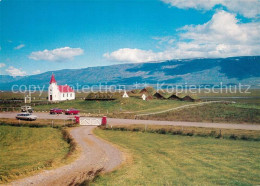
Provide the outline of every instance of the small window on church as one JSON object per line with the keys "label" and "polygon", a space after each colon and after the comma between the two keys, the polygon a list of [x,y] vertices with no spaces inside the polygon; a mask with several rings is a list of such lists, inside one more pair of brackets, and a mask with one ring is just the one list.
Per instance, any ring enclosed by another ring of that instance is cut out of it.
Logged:
{"label": "small window on church", "polygon": [[72,97],[72,93],[71,92],[70,97]]}
{"label": "small window on church", "polygon": [[67,96],[68,98],[68,94],[67,92]]}
{"label": "small window on church", "polygon": [[65,94],[63,94],[63,97],[65,97]]}

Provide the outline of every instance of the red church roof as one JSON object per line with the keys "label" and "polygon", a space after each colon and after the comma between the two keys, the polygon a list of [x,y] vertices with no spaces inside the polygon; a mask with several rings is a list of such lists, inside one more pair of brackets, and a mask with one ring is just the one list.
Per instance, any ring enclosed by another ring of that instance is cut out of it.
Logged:
{"label": "red church roof", "polygon": [[58,85],[58,87],[59,91],[63,93],[66,92],[74,92],[72,88],[70,86],[66,85]]}
{"label": "red church roof", "polygon": [[[66,85],[58,85],[58,88],[59,92],[65,93],[70,92],[74,92],[74,91],[70,86]],[[50,84],[53,83],[57,83],[55,79],[54,74],[52,74],[50,82]]]}
{"label": "red church roof", "polygon": [[54,78],[54,74],[52,74],[50,82],[50,85],[52,83],[56,83],[55,76]]}

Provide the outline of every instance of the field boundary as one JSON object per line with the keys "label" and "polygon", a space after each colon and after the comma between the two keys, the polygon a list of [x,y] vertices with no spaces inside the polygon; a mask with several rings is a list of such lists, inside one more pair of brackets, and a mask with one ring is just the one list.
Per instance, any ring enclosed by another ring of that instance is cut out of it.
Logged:
{"label": "field boundary", "polygon": [[169,109],[163,111],[153,112],[154,113],[139,114],[135,115],[135,118],[139,116],[141,116],[154,115],[163,113],[175,110],[181,110],[187,108],[191,108],[196,106],[200,106],[208,104],[217,103],[236,103],[232,101],[208,101],[206,102],[198,103],[185,105]]}
{"label": "field boundary", "polygon": [[159,125],[155,125],[151,126],[139,124],[135,124],[137,125],[116,125],[109,127],[107,127],[101,126],[100,129],[105,130],[121,131],[142,132],[153,133],[157,134],[172,135],[191,136],[206,137],[212,137],[218,139],[244,140],[249,141],[260,141],[260,136],[258,132],[259,131],[254,131],[243,129],[245,130],[235,129],[211,128],[206,128],[190,126],[179,126]]}

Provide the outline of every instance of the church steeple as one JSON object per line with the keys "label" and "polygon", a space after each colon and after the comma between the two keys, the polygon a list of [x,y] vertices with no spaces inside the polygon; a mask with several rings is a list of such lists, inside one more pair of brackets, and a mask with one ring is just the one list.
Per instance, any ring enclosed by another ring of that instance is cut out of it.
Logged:
{"label": "church steeple", "polygon": [[52,74],[50,82],[51,83],[49,84],[56,83],[56,81],[54,75],[55,74]]}

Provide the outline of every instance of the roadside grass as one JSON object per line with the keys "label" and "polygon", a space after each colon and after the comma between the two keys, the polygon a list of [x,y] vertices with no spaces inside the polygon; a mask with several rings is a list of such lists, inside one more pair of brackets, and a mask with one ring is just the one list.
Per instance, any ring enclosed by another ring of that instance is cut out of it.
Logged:
{"label": "roadside grass", "polygon": [[259,155],[260,151],[260,145],[258,141],[228,140],[194,136],[164,135],[149,133],[138,132],[106,130],[97,129],[93,132],[100,137],[113,143],[127,150],[133,156],[133,162],[127,164],[121,168],[109,174],[101,175],[94,180],[93,185],[258,185],[260,182],[260,159]]}
{"label": "roadside grass", "polygon": [[0,125],[19,126],[36,127],[36,128],[43,127],[52,127],[56,128],[67,127],[79,126],[76,124],[75,125],[75,121],[71,119],[65,119],[67,120],[61,119],[38,119],[34,121],[19,120],[15,119],[7,118],[0,118]]}
{"label": "roadside grass", "polygon": [[260,110],[258,106],[254,106],[246,104],[238,104],[215,103],[192,108],[183,109],[181,110],[171,111],[164,113],[145,116],[139,116],[138,119],[160,120],[177,121],[203,122],[211,122],[222,123],[220,122],[229,123],[241,123],[260,124]]}
{"label": "roadside grass", "polygon": [[210,128],[200,127],[175,126],[167,125],[151,125],[137,124],[135,125],[120,125],[106,126],[108,127],[101,126],[100,128],[105,130],[122,131],[143,132],[152,133],[163,134],[176,135],[187,136],[191,136],[210,137],[220,139],[246,140],[256,141],[260,141],[260,131],[252,130],[227,129]]}
{"label": "roadside grass", "polygon": [[57,125],[54,129],[45,124],[39,123],[25,123],[21,124],[17,123],[11,123],[1,121],[0,128],[0,184],[9,182],[15,179],[21,178],[32,174],[43,169],[51,169],[72,162],[78,155],[79,151],[76,144],[73,139],[70,135],[68,131],[70,129]]}

